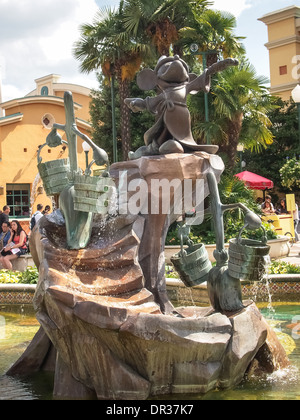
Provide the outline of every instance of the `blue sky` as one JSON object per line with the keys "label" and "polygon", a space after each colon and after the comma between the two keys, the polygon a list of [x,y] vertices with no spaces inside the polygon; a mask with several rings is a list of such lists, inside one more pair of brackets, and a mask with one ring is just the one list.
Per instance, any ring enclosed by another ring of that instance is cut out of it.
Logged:
{"label": "blue sky", "polygon": [[[0,76],[2,80],[2,91],[3,101],[24,96],[35,88],[34,80],[52,73],[62,75],[61,82],[77,83],[89,87],[98,87],[95,74],[86,75],[80,74],[78,62],[72,57],[72,48],[75,41],[79,39],[79,33],[78,28],[80,24],[92,21],[99,7],[118,5],[120,0],[0,0]],[[294,5],[296,0],[215,0],[214,8],[229,11],[237,17],[237,24],[236,35],[248,37],[244,42],[250,62],[254,65],[259,75],[269,76],[269,65],[268,52],[264,45],[267,41],[267,27],[257,19],[270,12]]]}

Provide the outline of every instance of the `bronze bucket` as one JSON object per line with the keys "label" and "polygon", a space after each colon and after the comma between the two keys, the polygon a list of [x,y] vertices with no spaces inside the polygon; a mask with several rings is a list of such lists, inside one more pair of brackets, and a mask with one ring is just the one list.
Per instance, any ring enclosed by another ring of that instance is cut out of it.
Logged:
{"label": "bronze bucket", "polygon": [[69,180],[68,176],[70,173],[70,168],[69,159],[61,159],[59,160],[51,161],[44,163],[39,163],[38,168],[45,190],[47,196],[52,196],[60,193],[69,185]]}
{"label": "bronze bucket", "polygon": [[38,153],[38,170],[42,179],[46,195],[51,196],[59,194],[69,185],[69,181],[70,167],[69,159],[60,159],[42,163],[42,159],[40,155],[41,150],[48,144],[44,144],[46,145],[41,146]]}
{"label": "bronze bucket", "polygon": [[267,245],[267,240],[266,236],[262,242],[248,239],[242,239],[241,236],[243,228],[238,238],[230,240],[229,245],[229,262],[228,264],[230,276],[237,279],[254,282],[262,280],[267,273],[267,268],[270,260],[269,257],[270,246]]}
{"label": "bronze bucket", "polygon": [[189,247],[185,249],[182,248],[181,252],[178,253],[171,257],[171,261],[174,267],[180,276],[180,278],[184,284],[188,287],[193,287],[201,284],[207,281],[209,272],[212,268],[212,265],[210,261],[204,244],[195,244],[191,241],[189,241]]}
{"label": "bronze bucket", "polygon": [[94,213],[105,214],[108,212],[109,202],[109,196],[111,192],[111,185],[110,187],[111,179],[109,178],[94,177],[87,175],[75,175],[74,180],[74,188],[75,192],[74,201],[74,210],[85,212],[90,212]]}

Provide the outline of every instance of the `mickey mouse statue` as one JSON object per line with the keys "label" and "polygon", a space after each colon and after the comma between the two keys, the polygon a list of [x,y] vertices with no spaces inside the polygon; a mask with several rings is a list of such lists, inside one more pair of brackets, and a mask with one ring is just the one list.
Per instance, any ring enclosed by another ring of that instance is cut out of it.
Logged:
{"label": "mickey mouse statue", "polygon": [[191,129],[191,120],[190,113],[187,107],[187,95],[191,93],[196,93],[202,90],[207,94],[210,90],[211,75],[224,70],[230,66],[235,66],[239,64],[238,60],[234,59],[227,59],[216,63],[204,71],[204,73],[198,77],[194,74],[190,74],[187,64],[177,55],[169,57],[162,56],[159,60],[154,71],[150,69],[145,69],[140,72],[137,78],[137,83],[140,88],[145,91],[158,88],[158,95],[155,97],[147,97],[146,99],[134,98],[129,98],[125,99],[125,103],[133,112],[137,112],[147,110],[157,117],[154,125],[145,133],[144,138],[146,146],[141,147],[135,152],[130,152],[128,157],[132,160],[137,159],[143,156],[160,155],[175,153],[188,153],[194,151],[204,151],[210,153],[216,153],[219,146],[199,145],[194,140]]}

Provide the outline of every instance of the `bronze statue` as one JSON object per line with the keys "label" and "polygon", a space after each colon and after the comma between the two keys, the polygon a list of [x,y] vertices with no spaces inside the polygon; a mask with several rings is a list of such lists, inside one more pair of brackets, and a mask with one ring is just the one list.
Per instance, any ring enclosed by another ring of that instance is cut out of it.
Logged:
{"label": "bronze statue", "polygon": [[144,156],[175,153],[181,153],[197,151],[205,151],[209,153],[217,153],[218,146],[202,145],[198,145],[194,140],[191,129],[191,119],[189,111],[187,107],[187,98],[188,94],[203,91],[207,94],[210,89],[211,75],[223,70],[230,66],[238,65],[237,59],[227,59],[214,64],[203,72],[203,74],[199,76],[190,73],[187,65],[177,54],[173,57],[168,57],[164,56],[160,58],[154,70],[149,69],[145,69],[139,73],[137,80],[138,85],[143,91],[152,90],[157,87],[160,92],[156,97],[147,97],[146,99],[134,98],[128,98],[124,101],[130,109],[134,112],[147,110],[157,116],[156,124],[145,133],[144,138],[146,146],[143,146],[134,153],[130,152],[129,159],[136,159]]}

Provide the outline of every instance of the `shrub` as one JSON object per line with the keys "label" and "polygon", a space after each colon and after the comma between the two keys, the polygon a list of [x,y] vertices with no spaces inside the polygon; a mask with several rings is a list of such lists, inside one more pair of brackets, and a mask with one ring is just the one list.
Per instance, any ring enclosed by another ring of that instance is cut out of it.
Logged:
{"label": "shrub", "polygon": [[281,274],[300,274],[300,267],[283,261],[275,261],[271,264],[270,269],[270,274],[278,275]]}
{"label": "shrub", "polygon": [[37,284],[39,275],[38,271],[36,267],[29,267],[23,272],[12,271],[6,270],[0,270],[0,283],[3,284]]}
{"label": "shrub", "polygon": [[281,168],[280,172],[282,181],[282,185],[290,190],[294,189],[292,188],[298,189],[300,186],[300,162],[295,158],[288,160],[286,164]]}

